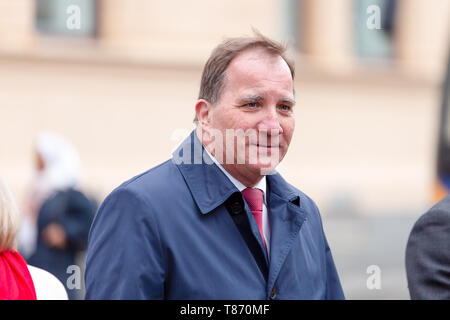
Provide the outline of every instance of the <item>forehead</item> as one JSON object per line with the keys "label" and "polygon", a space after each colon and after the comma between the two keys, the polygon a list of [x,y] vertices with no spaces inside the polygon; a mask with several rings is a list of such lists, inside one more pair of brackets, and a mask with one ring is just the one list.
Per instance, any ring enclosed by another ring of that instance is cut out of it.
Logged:
{"label": "forehead", "polygon": [[235,57],[230,63],[226,71],[225,90],[239,90],[263,88],[268,89],[273,89],[293,92],[293,84],[291,72],[289,67],[285,60],[279,55],[268,52],[262,48],[252,48],[244,51]]}

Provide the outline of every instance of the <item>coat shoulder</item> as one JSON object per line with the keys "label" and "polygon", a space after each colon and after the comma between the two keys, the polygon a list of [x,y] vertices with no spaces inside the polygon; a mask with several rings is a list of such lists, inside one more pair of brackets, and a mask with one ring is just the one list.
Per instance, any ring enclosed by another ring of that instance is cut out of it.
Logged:
{"label": "coat shoulder", "polygon": [[112,193],[119,191],[128,191],[139,197],[145,197],[150,195],[153,197],[169,192],[174,185],[178,185],[184,180],[175,165],[171,160],[168,160],[124,182],[113,191]]}
{"label": "coat shoulder", "polygon": [[430,217],[444,221],[450,222],[450,194],[436,204],[426,213],[420,218],[423,219]]}
{"label": "coat shoulder", "polygon": [[435,227],[441,229],[446,226],[447,230],[450,226],[450,196],[447,196],[428,210],[428,211],[418,218],[414,225],[411,233],[419,232],[423,232],[423,228],[430,228]]}
{"label": "coat shoulder", "polygon": [[296,203],[304,210],[310,213],[315,213],[319,215],[320,215],[320,213],[317,205],[315,201],[309,196],[301,190],[291,184],[283,179],[285,184],[285,188],[288,190],[291,195],[290,198]]}
{"label": "coat shoulder", "polygon": [[170,159],[159,165],[124,182],[113,190],[104,200],[99,208],[99,212],[104,211],[110,211],[111,207],[122,210],[133,211],[135,216],[142,214],[146,217],[152,211],[152,216],[166,213],[163,204],[169,205],[189,195],[186,185],[182,176],[176,165]]}

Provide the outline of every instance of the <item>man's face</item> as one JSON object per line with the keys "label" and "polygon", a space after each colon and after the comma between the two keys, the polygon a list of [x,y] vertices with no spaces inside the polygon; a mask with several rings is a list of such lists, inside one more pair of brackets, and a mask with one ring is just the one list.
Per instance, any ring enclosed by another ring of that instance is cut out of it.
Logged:
{"label": "man's face", "polygon": [[[240,177],[253,177],[263,175],[272,170],[282,160],[288,149],[293,133],[295,125],[293,110],[294,104],[293,83],[290,70],[286,62],[280,56],[268,53],[259,47],[242,52],[232,60],[227,69],[222,92],[218,102],[209,110],[209,127],[222,133],[223,141],[223,150],[216,144],[213,156],[221,158],[223,165],[232,175]],[[240,132],[246,132],[246,139],[226,139],[228,132]],[[245,150],[245,161],[238,156]],[[218,156],[217,152],[221,152],[223,157]],[[257,155],[256,161],[251,155]],[[234,160],[231,164],[230,157]],[[216,143],[221,142],[216,139]]]}

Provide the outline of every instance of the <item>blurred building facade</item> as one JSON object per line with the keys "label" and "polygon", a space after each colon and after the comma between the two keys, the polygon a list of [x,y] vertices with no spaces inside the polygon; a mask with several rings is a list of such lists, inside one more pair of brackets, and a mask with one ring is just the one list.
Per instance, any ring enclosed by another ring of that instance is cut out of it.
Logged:
{"label": "blurred building facade", "polygon": [[[430,204],[434,174],[440,88],[448,47],[450,4],[447,0],[398,0],[391,12],[389,0],[282,0],[249,0],[237,3],[223,0],[170,1],[156,0],[62,0],[0,0],[0,169],[20,199],[31,174],[33,138],[42,130],[55,130],[75,143],[82,156],[84,185],[101,199],[121,182],[167,159],[177,144],[191,129],[202,67],[213,47],[226,37],[252,34],[252,27],[271,37],[289,43],[296,62],[297,126],[292,145],[280,169],[287,179],[314,198],[325,214],[348,214],[367,215],[396,212],[415,215]],[[381,17],[381,28],[377,28],[377,9]]]}

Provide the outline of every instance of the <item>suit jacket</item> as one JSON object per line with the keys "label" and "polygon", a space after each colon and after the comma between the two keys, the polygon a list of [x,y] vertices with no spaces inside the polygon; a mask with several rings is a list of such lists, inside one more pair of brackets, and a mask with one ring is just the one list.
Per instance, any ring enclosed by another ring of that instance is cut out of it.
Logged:
{"label": "suit jacket", "polygon": [[330,249],[323,231],[319,210],[311,199],[288,183],[278,174],[267,176],[268,186],[268,202],[271,232],[271,256],[267,257],[257,225],[239,191],[206,154],[193,131],[174,153],[172,159],[126,182],[113,191],[104,201],[95,218],[90,232],[85,273],[87,299],[232,299],[344,299],[343,293]]}
{"label": "suit jacket", "polygon": [[450,196],[447,196],[417,220],[412,230],[407,244],[406,255],[406,268],[408,284],[411,299],[450,299]]}

